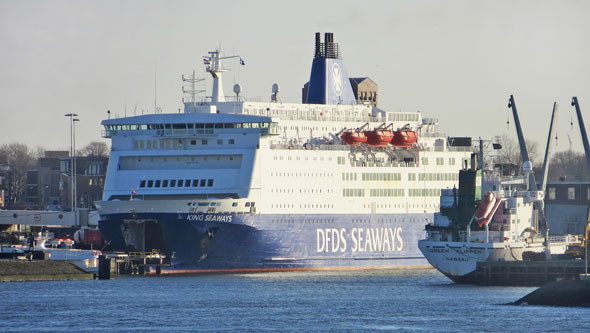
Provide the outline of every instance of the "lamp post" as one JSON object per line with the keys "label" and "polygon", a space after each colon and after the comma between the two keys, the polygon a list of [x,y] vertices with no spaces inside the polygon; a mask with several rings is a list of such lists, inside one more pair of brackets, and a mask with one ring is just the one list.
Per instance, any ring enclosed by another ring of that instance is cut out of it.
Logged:
{"label": "lamp post", "polygon": [[72,206],[70,210],[75,211],[76,207],[75,180],[75,137],[74,122],[79,120],[78,118],[74,118],[79,115],[75,113],[68,113],[63,116],[70,117],[70,141],[71,145],[70,154],[71,161],[70,166],[70,172],[71,196],[71,200]]}

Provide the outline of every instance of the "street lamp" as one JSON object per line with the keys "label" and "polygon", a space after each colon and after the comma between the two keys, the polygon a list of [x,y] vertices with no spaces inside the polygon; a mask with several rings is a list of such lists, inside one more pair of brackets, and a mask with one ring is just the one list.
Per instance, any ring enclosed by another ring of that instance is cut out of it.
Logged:
{"label": "street lamp", "polygon": [[63,116],[70,117],[70,140],[71,146],[70,155],[71,161],[70,165],[71,169],[70,171],[71,195],[71,200],[72,206],[70,210],[75,211],[76,207],[75,178],[75,137],[74,122],[80,120],[77,118],[73,118],[79,115],[75,113],[68,113]]}

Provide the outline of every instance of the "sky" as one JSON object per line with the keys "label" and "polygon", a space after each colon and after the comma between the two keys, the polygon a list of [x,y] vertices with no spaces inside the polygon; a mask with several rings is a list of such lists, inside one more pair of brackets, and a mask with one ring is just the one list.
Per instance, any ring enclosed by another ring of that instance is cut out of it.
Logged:
{"label": "sky", "polygon": [[[182,107],[182,77],[195,71],[198,77],[207,77],[201,58],[220,46],[225,55],[239,54],[247,64],[241,67],[235,59],[226,63],[232,70],[224,74],[224,93],[231,96],[233,83],[241,83],[243,96],[270,99],[272,83],[280,84],[280,99],[284,102],[300,102],[302,85],[309,79],[316,32],[333,32],[349,75],[353,77],[369,77],[378,84],[379,107],[387,111],[421,111],[424,117],[438,118],[441,131],[451,136],[469,136],[490,139],[497,135],[515,136],[514,122],[507,106],[510,94],[514,94],[525,137],[545,147],[553,102],[559,102],[555,151],[572,150],[583,151],[575,113],[570,103],[573,96],[577,96],[584,116],[590,122],[590,1],[478,1],[436,0],[400,1],[255,1],[153,1],[18,1],[0,0],[0,144],[18,142],[53,150],[70,150],[70,122],[65,113],[78,113],[80,120],[76,125],[76,144],[79,149],[93,141],[109,142],[101,136],[100,121],[107,118],[107,109],[114,116],[153,113],[155,104],[165,112],[178,112]],[[212,82],[208,76],[202,87],[210,94]]]}

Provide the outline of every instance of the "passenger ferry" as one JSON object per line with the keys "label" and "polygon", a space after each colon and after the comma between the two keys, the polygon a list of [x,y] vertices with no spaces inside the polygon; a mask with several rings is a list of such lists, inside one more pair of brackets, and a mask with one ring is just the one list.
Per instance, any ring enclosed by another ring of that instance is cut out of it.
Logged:
{"label": "passenger ferry", "polygon": [[[438,132],[436,119],[422,117],[421,112],[387,112],[369,104],[358,103],[332,34],[327,32],[323,43],[318,32],[315,42],[315,52],[305,103],[282,103],[277,97],[278,85],[273,86],[273,99],[268,102],[256,102],[224,97],[222,86],[222,61],[233,57],[223,57],[217,49],[203,59],[213,79],[212,96],[201,100],[191,98],[184,102],[184,113],[152,114],[104,120],[104,136],[113,140],[102,201],[96,203],[101,216],[99,226],[103,236],[115,250],[142,251],[160,250],[170,261],[170,266],[162,269],[168,273],[381,268],[406,267],[426,267],[428,263],[418,249],[418,240],[425,237],[424,225],[432,221],[439,208],[440,190],[457,186],[459,170],[470,163],[471,143],[458,146]],[[240,93],[240,87],[236,85],[233,92]]]}

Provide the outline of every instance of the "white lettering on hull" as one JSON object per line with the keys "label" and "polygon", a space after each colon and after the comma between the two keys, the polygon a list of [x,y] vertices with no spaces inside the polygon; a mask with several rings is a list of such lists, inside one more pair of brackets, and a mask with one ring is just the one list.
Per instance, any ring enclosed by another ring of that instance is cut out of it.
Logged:
{"label": "white lettering on hull", "polygon": [[402,227],[396,228],[353,228],[349,230],[345,228],[337,229],[332,228],[322,229],[316,229],[316,252],[346,252],[350,243],[350,251],[354,253],[361,252],[399,252],[403,250],[403,246]]}

